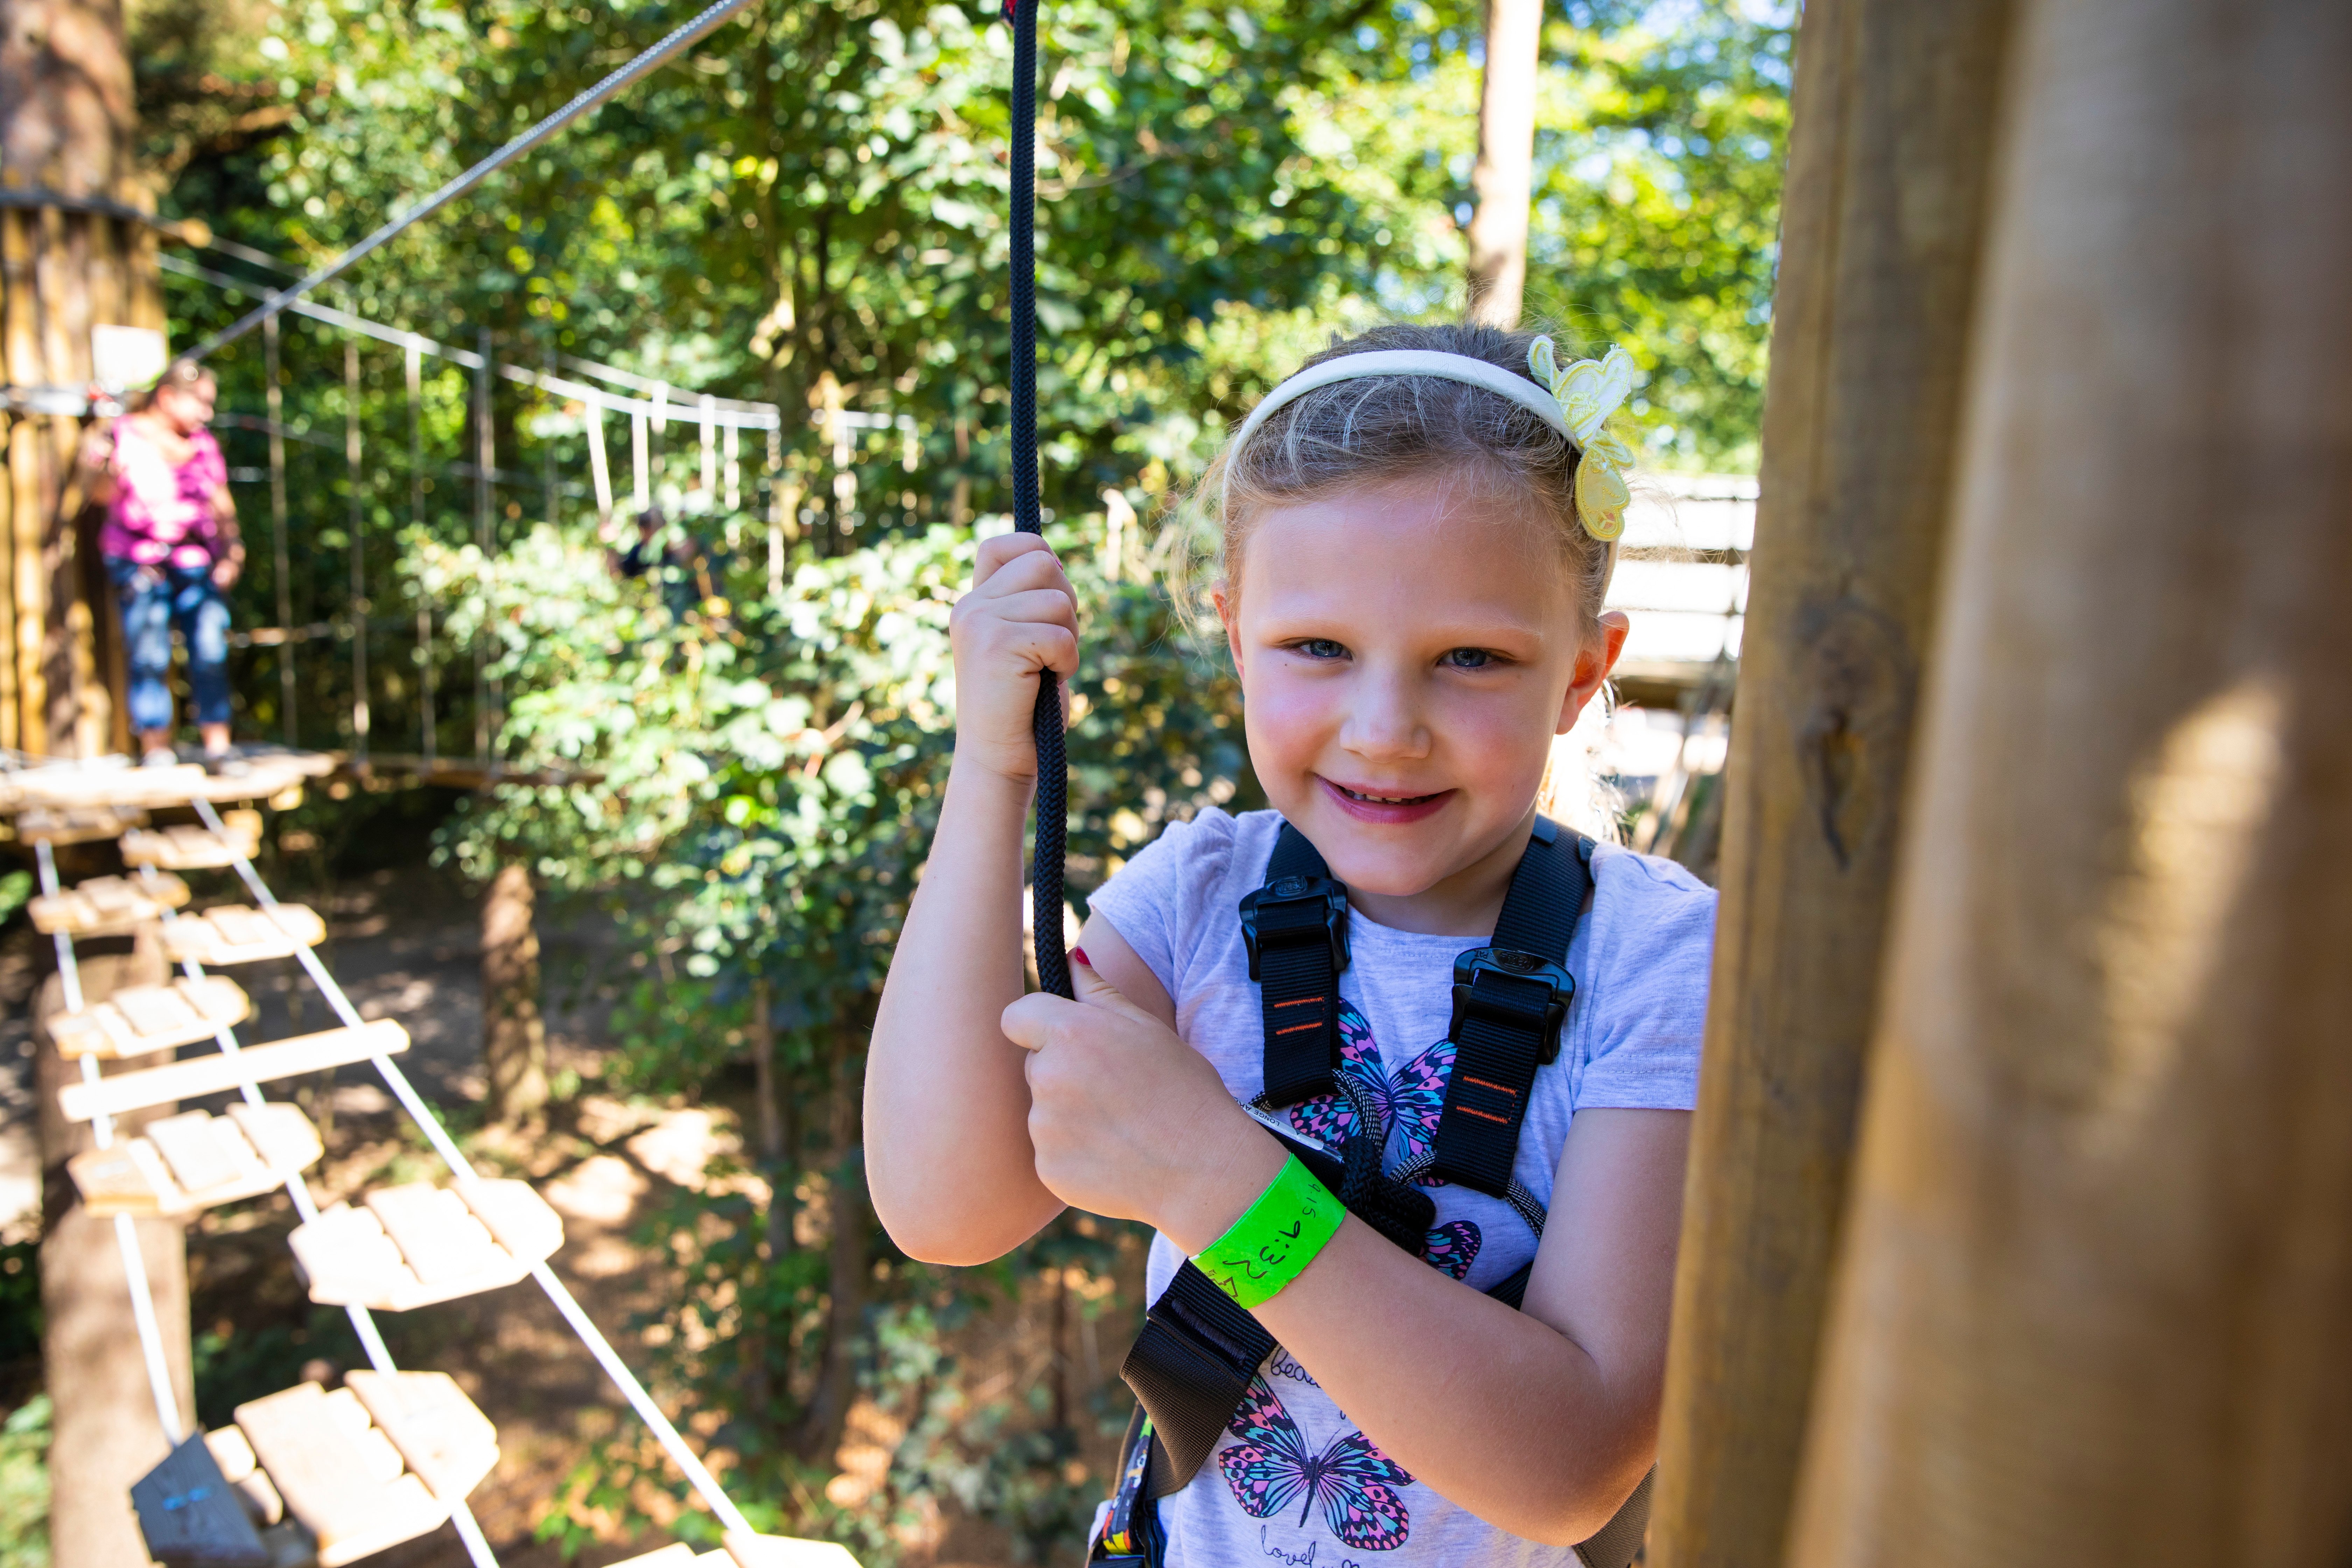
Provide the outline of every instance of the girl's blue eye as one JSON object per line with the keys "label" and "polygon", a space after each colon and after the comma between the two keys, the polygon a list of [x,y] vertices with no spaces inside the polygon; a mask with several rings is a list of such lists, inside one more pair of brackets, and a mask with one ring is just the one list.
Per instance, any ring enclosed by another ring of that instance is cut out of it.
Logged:
{"label": "girl's blue eye", "polygon": [[1444,656],[1442,661],[1450,668],[1460,669],[1479,669],[1491,667],[1496,658],[1489,650],[1465,647],[1451,650]]}
{"label": "girl's blue eye", "polygon": [[1336,659],[1345,657],[1346,649],[1343,645],[1329,639],[1309,639],[1295,646],[1298,651],[1314,659]]}

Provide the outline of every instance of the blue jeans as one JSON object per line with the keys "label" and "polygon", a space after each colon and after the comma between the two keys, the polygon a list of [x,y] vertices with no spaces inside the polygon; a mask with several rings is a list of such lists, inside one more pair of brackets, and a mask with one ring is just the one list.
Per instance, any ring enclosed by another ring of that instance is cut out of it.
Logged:
{"label": "blue jeans", "polygon": [[189,680],[198,725],[228,724],[232,713],[226,666],[229,610],[222,595],[212,580],[210,567],[145,566],[123,558],[108,557],[105,568],[118,593],[129,664],[128,718],[138,731],[173,731],[176,710],[168,683],[173,630],[181,631],[189,650]]}

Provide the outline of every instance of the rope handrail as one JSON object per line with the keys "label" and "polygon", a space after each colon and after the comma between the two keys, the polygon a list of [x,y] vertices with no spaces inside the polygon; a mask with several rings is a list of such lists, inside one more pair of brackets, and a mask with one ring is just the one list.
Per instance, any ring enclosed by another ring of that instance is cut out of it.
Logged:
{"label": "rope handrail", "polygon": [[466,194],[490,175],[531,151],[696,43],[749,5],[751,0],[719,0],[642,53],[581,93],[532,128],[488,155],[404,213],[400,213],[331,262],[310,272],[288,289],[272,291],[260,306],[198,344],[185,357],[199,361],[281,312],[297,300],[338,277],[409,227]]}

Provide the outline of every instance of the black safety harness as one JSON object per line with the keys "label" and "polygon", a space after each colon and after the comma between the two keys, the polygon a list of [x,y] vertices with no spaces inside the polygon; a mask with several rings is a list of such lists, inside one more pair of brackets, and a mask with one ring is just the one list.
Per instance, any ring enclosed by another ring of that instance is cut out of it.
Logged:
{"label": "black safety harness", "polygon": [[[1491,944],[1465,952],[1454,962],[1451,1028],[1456,1055],[1431,1150],[1391,1173],[1380,1166],[1387,1134],[1381,1117],[1341,1071],[1339,977],[1349,963],[1347,891],[1306,837],[1284,824],[1263,886],[1242,900],[1239,912],[1253,979],[1261,986],[1265,1091],[1255,1108],[1270,1112],[1324,1094],[1349,1097],[1356,1111],[1354,1131],[1337,1156],[1277,1131],[1276,1135],[1347,1207],[1403,1249],[1421,1257],[1435,1205],[1420,1183],[1451,1181],[1509,1202],[1540,1237],[1545,1208],[1511,1175],[1521,1130],[1539,1069],[1556,1060],[1575,982],[1564,965],[1575,922],[1591,886],[1591,843],[1539,816],[1507,892]],[[1207,1459],[1277,1342],[1189,1260],[1147,1312],[1146,1323],[1120,1371],[1140,1402],[1130,1424],[1109,1518],[1090,1555],[1094,1563],[1158,1568],[1165,1543],[1156,1502],[1189,1483]],[[1644,1536],[1652,1481],[1647,1477],[1613,1519],[1575,1552],[1586,1568],[1627,1568]],[[1532,1263],[1485,1292],[1516,1309],[1521,1306]]]}

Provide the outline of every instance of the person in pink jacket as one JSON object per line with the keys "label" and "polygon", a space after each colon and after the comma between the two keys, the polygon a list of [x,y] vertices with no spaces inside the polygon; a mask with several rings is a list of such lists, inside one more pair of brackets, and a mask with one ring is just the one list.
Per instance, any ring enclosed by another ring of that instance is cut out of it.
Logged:
{"label": "person in pink jacket", "polygon": [[214,415],[217,386],[211,373],[194,361],[177,360],[134,411],[93,432],[83,451],[92,500],[109,508],[100,542],[106,571],[119,595],[130,670],[128,708],[146,764],[171,764],[176,708],[168,683],[173,630],[185,638],[194,712],[207,762],[217,767],[236,765],[230,740],[231,702],[226,663],[229,614],[225,594],[239,576],[245,557],[221,447],[207,427]]}

